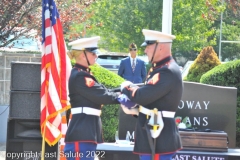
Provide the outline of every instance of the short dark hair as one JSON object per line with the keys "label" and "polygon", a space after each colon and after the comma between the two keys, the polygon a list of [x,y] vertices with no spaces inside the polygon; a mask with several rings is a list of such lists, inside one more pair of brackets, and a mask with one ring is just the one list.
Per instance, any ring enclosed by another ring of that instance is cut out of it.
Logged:
{"label": "short dark hair", "polygon": [[129,50],[130,49],[134,48],[137,49],[137,45],[135,43],[131,43],[129,46]]}

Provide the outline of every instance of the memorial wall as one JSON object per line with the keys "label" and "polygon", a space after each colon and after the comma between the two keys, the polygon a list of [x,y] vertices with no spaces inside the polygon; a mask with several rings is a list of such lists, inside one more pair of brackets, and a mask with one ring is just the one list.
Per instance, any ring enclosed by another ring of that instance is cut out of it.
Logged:
{"label": "memorial wall", "polygon": [[[203,84],[190,82],[184,82],[184,89],[182,99],[179,104],[178,109],[175,115],[175,119],[179,128],[192,128],[198,130],[207,132],[211,131],[215,132],[222,131],[226,132],[228,137],[229,142],[228,147],[231,148],[236,148],[236,118],[237,96],[237,88],[233,87],[229,87],[217,86]],[[119,121],[119,135],[120,139],[125,139],[127,131],[132,137],[135,126],[136,120],[137,119],[129,115],[124,114],[120,108]]]}

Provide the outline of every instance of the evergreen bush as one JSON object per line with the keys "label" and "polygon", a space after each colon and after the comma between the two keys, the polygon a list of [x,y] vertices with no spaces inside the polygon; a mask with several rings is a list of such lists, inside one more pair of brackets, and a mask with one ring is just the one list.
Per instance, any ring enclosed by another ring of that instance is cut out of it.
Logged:
{"label": "evergreen bush", "polygon": [[237,131],[236,136],[237,134],[237,146],[240,147],[240,73],[240,60],[236,60],[234,61],[228,62],[220,65],[207,72],[203,75],[202,76],[200,80],[200,83],[215,85],[222,86],[236,87],[237,89],[237,122],[236,120]]}
{"label": "evergreen bush", "polygon": [[[119,118],[119,109],[120,105],[118,104],[114,104],[110,105],[104,105],[102,109],[102,114],[101,116],[103,129],[103,133],[104,141],[107,142],[115,142],[115,131],[118,130]],[[90,66],[91,70],[91,71],[96,79],[97,79],[99,83],[103,84],[105,86],[110,89],[120,87],[120,84],[124,81],[126,81],[124,79],[111,71],[108,70],[96,64],[97,65]]]}
{"label": "evergreen bush", "polygon": [[213,47],[209,46],[204,48],[203,49],[197,57],[191,66],[189,70],[189,72],[187,76],[185,77],[184,78],[185,81],[198,82],[199,82],[202,75],[216,66],[222,63],[220,61],[217,56],[217,55],[214,50]]}

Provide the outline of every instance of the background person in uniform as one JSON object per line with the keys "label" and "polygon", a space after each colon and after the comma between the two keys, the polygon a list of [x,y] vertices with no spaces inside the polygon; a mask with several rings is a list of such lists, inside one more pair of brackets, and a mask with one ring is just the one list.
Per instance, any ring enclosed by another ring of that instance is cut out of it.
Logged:
{"label": "background person in uniform", "polygon": [[137,57],[137,47],[135,43],[131,43],[129,46],[129,48],[130,56],[121,60],[120,66],[118,71],[118,75],[127,80],[132,82],[133,83],[141,83],[145,80],[146,76],[146,66],[144,61]]}
{"label": "background person in uniform", "polygon": [[[163,118],[164,126],[160,134],[156,139],[155,154],[155,160],[159,159],[164,160],[171,160],[176,151],[182,148],[180,137],[178,130],[176,126],[174,117],[180,101],[182,96],[183,88],[183,84],[180,70],[178,64],[174,60],[171,54],[171,46],[172,40],[175,36],[166,34],[156,31],[143,29],[143,33],[145,37],[145,41],[141,46],[146,46],[145,51],[147,55],[150,62],[152,62],[152,67],[147,78],[145,85],[140,87],[136,86],[125,85],[125,88],[122,89],[122,93],[128,96],[131,101],[141,105],[138,110],[134,109],[129,109],[125,106],[121,105],[125,113],[130,114],[136,114],[138,115],[136,127],[135,132],[135,138],[134,153],[140,155],[140,160],[151,160],[151,156],[152,152],[148,134],[149,133],[145,126],[150,122],[147,116],[154,108],[157,108],[159,113],[161,114]],[[129,112],[130,110],[134,110],[136,112]]]}
{"label": "background person in uniform", "polygon": [[79,157],[82,160],[95,160],[93,154],[96,150],[97,143],[103,143],[102,130],[102,125],[100,116],[101,112],[101,108],[103,104],[115,104],[119,103],[117,100],[119,93],[110,92],[105,86],[99,84],[95,77],[91,74],[89,66],[95,64],[97,57],[96,53],[98,52],[97,43],[100,37],[93,37],[91,38],[84,38],[74,41],[68,44],[73,47],[70,53],[69,51],[69,56],[71,59],[75,57],[76,63],[71,72],[69,80],[69,94],[71,106],[71,110],[72,118],[69,125],[66,133],[65,142],[64,154],[68,160],[74,160]]}

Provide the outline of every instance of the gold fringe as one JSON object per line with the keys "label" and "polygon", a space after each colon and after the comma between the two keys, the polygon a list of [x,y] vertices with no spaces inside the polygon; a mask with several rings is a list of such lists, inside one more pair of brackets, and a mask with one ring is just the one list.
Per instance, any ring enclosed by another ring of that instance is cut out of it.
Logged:
{"label": "gold fringe", "polygon": [[[47,140],[45,136],[46,124],[47,121],[52,118],[59,114],[60,114],[65,111],[71,108],[70,104],[69,106],[68,104],[67,106],[58,111],[54,113],[53,113],[47,117],[45,121],[41,124],[41,134],[43,135],[42,138],[43,136],[42,145],[42,157],[43,159],[41,160],[44,160],[45,146],[45,141],[47,142],[49,146],[53,146],[61,139],[62,135],[62,133],[60,133],[60,135],[52,142],[51,143],[48,139]],[[42,127],[43,129],[43,134],[42,131]]]}

